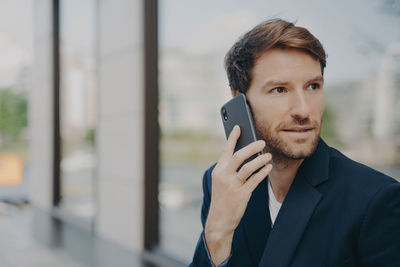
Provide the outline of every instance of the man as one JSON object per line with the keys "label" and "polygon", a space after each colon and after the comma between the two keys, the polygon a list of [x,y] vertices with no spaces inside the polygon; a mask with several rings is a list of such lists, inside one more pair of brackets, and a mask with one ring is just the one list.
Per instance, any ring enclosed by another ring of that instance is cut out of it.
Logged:
{"label": "man", "polygon": [[[226,56],[225,63],[232,94],[244,93],[251,107],[259,140],[234,153],[234,148],[241,129],[236,126],[231,133],[216,165],[207,170],[203,179],[204,198],[201,215],[204,230],[199,239],[191,266],[265,266],[272,267],[295,266],[303,267],[322,266],[400,266],[400,184],[392,178],[347,158],[341,153],[325,144],[320,135],[324,105],[323,77],[326,60],[325,52],[320,42],[307,30],[282,20],[270,20],[259,25],[243,36],[231,49]],[[246,164],[237,172],[238,168],[244,160],[261,151],[265,152]],[[260,172],[252,173],[261,167]]]}

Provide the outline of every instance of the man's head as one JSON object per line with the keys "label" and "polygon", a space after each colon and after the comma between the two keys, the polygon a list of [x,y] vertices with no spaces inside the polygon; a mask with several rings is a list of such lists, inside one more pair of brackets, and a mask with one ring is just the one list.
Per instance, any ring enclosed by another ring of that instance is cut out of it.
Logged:
{"label": "man's head", "polygon": [[324,104],[323,85],[323,71],[326,64],[326,55],[321,43],[307,30],[285,21],[279,20],[272,20],[260,24],[247,33],[230,49],[225,59],[225,64],[231,89],[234,95],[240,92],[245,93],[252,110],[258,136],[266,141],[267,148],[273,155],[289,159],[300,159],[310,156],[314,151],[318,142],[321,127]]}
{"label": "man's head", "polygon": [[263,52],[272,48],[291,49],[299,49],[309,54],[320,62],[322,76],[326,65],[326,55],[321,43],[305,28],[296,26],[292,23],[279,19],[275,19],[261,23],[248,32],[239,39],[228,52],[225,57],[225,67],[232,92],[237,91],[246,94],[252,79],[252,70],[256,61]]}

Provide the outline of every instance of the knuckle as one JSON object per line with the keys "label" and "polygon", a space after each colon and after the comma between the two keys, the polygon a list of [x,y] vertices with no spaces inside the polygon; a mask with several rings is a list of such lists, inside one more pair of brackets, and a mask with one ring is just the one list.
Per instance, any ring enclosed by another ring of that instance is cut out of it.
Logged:
{"label": "knuckle", "polygon": [[269,173],[264,171],[260,171],[259,173],[258,171],[258,176],[257,177],[260,181],[267,177]]}
{"label": "knuckle", "polygon": [[271,160],[271,156],[268,152],[267,154],[264,154],[264,161],[267,162]]}
{"label": "knuckle", "polygon": [[265,176],[265,175],[267,172],[267,168],[265,165],[262,169],[260,169],[259,173],[258,171],[256,175],[258,176],[256,177],[261,177]]}
{"label": "knuckle", "polygon": [[241,167],[242,172],[244,172],[246,174],[251,172],[251,166],[248,165],[250,164],[246,164]]}
{"label": "knuckle", "polygon": [[262,156],[258,156],[256,159],[257,165],[258,166],[262,167],[259,165],[265,164],[267,161],[268,163],[268,161],[265,156],[261,155]]}
{"label": "knuckle", "polygon": [[262,156],[257,156],[254,160],[255,164],[257,164],[258,165],[263,163],[264,161],[265,163],[265,158],[261,155]]}
{"label": "knuckle", "polygon": [[258,174],[255,175],[255,178],[258,182],[258,180],[262,180],[266,175],[266,172],[263,170],[260,171],[256,173]]}
{"label": "knuckle", "polygon": [[235,152],[232,157],[232,159],[236,162],[241,160],[241,156],[239,152]]}
{"label": "knuckle", "polygon": [[262,154],[258,157],[262,158],[262,160],[266,161],[266,160],[270,159],[269,158],[268,154]]}
{"label": "knuckle", "polygon": [[262,143],[259,139],[258,141],[256,141],[251,144],[253,148],[257,150],[261,150],[263,148]]}

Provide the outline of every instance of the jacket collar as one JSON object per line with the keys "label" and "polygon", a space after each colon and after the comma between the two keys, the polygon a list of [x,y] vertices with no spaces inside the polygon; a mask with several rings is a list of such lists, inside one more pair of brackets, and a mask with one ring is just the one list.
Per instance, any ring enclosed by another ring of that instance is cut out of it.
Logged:
{"label": "jacket collar", "polygon": [[329,179],[328,178],[329,170],[330,148],[320,137],[316,150],[310,157],[305,159],[298,170],[298,174],[306,178],[307,182],[314,187],[315,187]]}
{"label": "jacket collar", "polygon": [[253,193],[252,197],[249,202],[243,221],[247,244],[254,264],[255,266],[259,262],[261,266],[268,266],[281,267],[288,266],[306,227],[314,211],[322,196],[315,187],[328,179],[329,165],[329,148],[321,138],[313,155],[303,161],[284,201],[272,229],[268,206],[268,192],[266,183],[261,183]]}

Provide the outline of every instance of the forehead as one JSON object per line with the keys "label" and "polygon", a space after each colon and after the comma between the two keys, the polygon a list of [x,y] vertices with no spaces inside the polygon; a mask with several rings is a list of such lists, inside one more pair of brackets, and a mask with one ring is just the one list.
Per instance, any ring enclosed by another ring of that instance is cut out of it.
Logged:
{"label": "forehead", "polygon": [[290,80],[299,79],[306,79],[317,75],[321,75],[321,67],[319,61],[304,51],[297,49],[285,49],[273,48],[275,49],[270,49],[260,55],[256,60],[255,65],[252,71],[252,80],[255,82],[259,80],[272,79]]}

